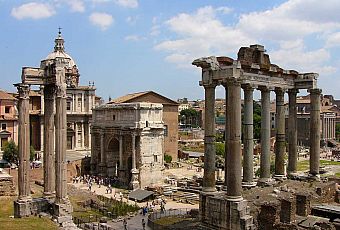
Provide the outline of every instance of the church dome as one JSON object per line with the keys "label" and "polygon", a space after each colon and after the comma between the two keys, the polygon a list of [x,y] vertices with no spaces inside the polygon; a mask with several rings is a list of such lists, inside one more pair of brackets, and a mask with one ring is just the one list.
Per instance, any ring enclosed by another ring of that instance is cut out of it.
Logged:
{"label": "church dome", "polygon": [[55,44],[54,51],[49,54],[42,62],[47,62],[50,60],[54,60],[57,58],[62,58],[69,61],[68,62],[67,68],[72,68],[76,65],[73,59],[70,55],[65,52],[64,45],[64,40],[61,35],[61,33],[59,30],[58,36],[55,40]]}

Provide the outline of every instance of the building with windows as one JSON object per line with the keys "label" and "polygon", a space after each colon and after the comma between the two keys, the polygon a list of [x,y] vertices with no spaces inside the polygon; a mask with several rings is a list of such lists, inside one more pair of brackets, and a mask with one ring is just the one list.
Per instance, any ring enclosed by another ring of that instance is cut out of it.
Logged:
{"label": "building with windows", "polygon": [[2,147],[4,146],[6,142],[12,140],[17,143],[18,137],[18,127],[17,123],[18,119],[18,113],[16,109],[16,105],[17,99],[12,95],[4,91],[0,90],[0,152],[2,151]]}
{"label": "building with windows", "polygon": [[144,102],[159,103],[163,105],[163,117],[162,119],[164,123],[164,154],[170,155],[173,161],[176,161],[178,157],[178,108],[179,104],[176,102],[155,92],[151,91],[146,91],[144,92],[134,93],[123,96],[110,101],[109,104],[126,103]]}
{"label": "building with windows", "polygon": [[163,108],[162,104],[156,103],[138,102],[136,103],[114,103],[98,106],[93,111],[93,121],[91,130],[92,140],[91,163],[91,174],[118,178],[121,183],[129,186],[133,189],[143,188],[150,185],[162,182],[162,171],[164,168],[163,160],[164,154],[164,137]]}

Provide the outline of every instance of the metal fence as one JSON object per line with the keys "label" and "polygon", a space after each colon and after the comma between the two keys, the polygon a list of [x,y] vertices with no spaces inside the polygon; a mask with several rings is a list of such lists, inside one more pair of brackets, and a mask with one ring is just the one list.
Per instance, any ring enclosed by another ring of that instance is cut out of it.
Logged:
{"label": "metal fence", "polygon": [[187,209],[172,209],[161,211],[157,211],[149,214],[148,219],[148,225],[151,229],[156,230],[163,230],[174,229],[170,226],[166,226],[159,224],[155,223],[156,220],[167,217],[174,216],[184,218],[190,217],[195,218],[198,216],[196,215],[195,215],[193,211],[195,209],[191,209],[185,208]]}

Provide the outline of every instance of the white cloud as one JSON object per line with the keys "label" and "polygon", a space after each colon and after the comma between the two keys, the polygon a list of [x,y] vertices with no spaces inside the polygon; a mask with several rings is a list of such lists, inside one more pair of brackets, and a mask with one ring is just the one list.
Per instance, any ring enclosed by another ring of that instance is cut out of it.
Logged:
{"label": "white cloud", "polygon": [[228,14],[232,12],[234,10],[232,8],[226,7],[219,7],[215,10],[221,12],[224,14]]}
{"label": "white cloud", "polygon": [[94,25],[99,27],[102,30],[106,30],[114,21],[112,15],[106,13],[102,13],[97,12],[93,13],[89,16],[89,18],[90,22]]}
{"label": "white cloud", "polygon": [[166,24],[172,32],[177,34],[178,39],[164,41],[156,45],[154,49],[170,52],[170,55],[166,57],[167,61],[175,62],[177,60],[179,64],[183,59],[190,60],[189,64],[193,59],[203,56],[212,55],[224,55],[229,52],[234,52],[238,47],[248,45],[254,42],[254,40],[248,37],[241,31],[231,27],[223,25],[223,23],[216,18],[216,9],[210,6],[200,8],[193,14],[180,14],[168,20]]}
{"label": "white cloud", "polygon": [[27,18],[36,19],[34,20],[46,18],[53,16],[56,13],[54,9],[51,5],[43,3],[31,2],[22,5],[18,7],[14,7],[11,11],[11,15],[17,19],[23,19]]}
{"label": "white cloud", "polygon": [[129,35],[125,37],[124,40],[129,41],[133,41],[137,42],[138,41],[146,39],[143,37],[141,37],[137,35]]}
{"label": "white cloud", "polygon": [[126,18],[126,22],[130,25],[135,25],[137,22],[139,18],[139,16],[129,16]]}
{"label": "white cloud", "polygon": [[123,7],[132,8],[137,8],[138,6],[138,0],[115,0],[115,3]]}
{"label": "white cloud", "polygon": [[255,43],[265,44],[272,61],[284,68],[295,69],[299,71],[312,71],[319,72],[323,74],[331,74],[337,71],[336,67],[331,64],[331,54],[328,47],[340,46],[340,1],[336,0],[323,1],[315,0],[287,0],[286,2],[271,9],[255,12],[240,14],[237,20],[231,24],[230,21],[221,21],[217,15],[223,13],[229,13],[233,10],[227,7],[215,8],[208,6],[197,9],[194,13],[185,13],[179,14],[167,20],[164,24],[171,33],[171,37],[156,44],[154,48],[157,50],[167,52],[166,61],[182,65],[184,61],[189,63],[196,58],[213,55],[224,55],[236,58],[236,53],[241,46],[248,46]]}
{"label": "white cloud", "polygon": [[81,0],[68,0],[64,2],[66,3],[70,6],[71,10],[71,11],[76,12],[84,12],[85,10],[85,6],[83,1]]}

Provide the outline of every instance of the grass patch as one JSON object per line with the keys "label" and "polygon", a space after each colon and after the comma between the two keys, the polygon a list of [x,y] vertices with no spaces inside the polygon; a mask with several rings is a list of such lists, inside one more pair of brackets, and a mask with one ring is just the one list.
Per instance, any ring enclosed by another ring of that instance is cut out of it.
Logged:
{"label": "grass patch", "polygon": [[[297,165],[297,171],[305,171],[309,170],[309,160],[302,160],[304,161],[299,161]],[[340,167],[340,162],[336,161],[322,160],[320,160],[320,166],[326,166],[335,165],[339,165]]]}
{"label": "grass patch", "polygon": [[53,230],[58,228],[50,219],[46,218],[33,217],[21,218],[17,218],[13,219],[8,216],[13,216],[14,211],[13,205],[14,207],[13,202],[16,198],[17,197],[0,197],[0,223],[1,229],[12,230],[22,229],[29,230],[40,230],[49,229]]}
{"label": "grass patch", "polygon": [[173,225],[180,222],[187,220],[192,220],[192,218],[186,217],[186,218],[174,216],[168,216],[170,217],[166,217],[155,220],[155,223],[160,225],[167,226]]}

